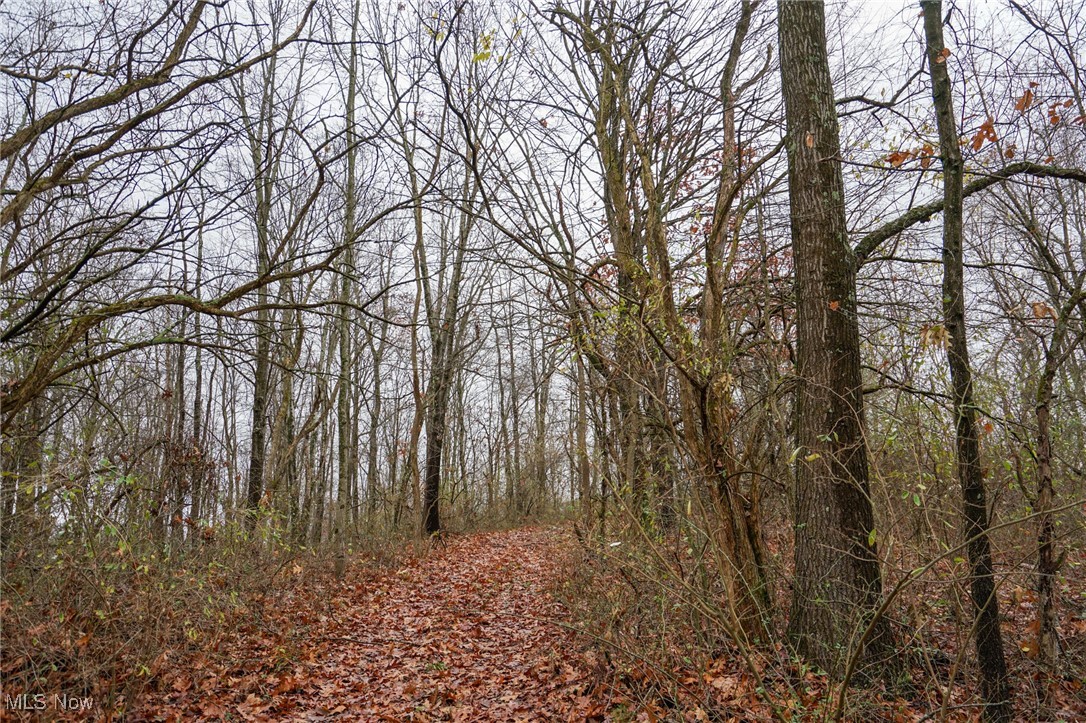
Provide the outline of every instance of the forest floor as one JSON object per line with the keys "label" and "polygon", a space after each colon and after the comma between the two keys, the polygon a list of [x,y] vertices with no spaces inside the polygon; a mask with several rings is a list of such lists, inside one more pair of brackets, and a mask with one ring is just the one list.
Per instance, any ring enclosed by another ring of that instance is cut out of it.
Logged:
{"label": "forest floor", "polygon": [[587,720],[606,709],[594,694],[601,679],[564,623],[567,614],[547,591],[559,577],[570,548],[568,531],[563,528],[530,528],[457,537],[436,545],[428,555],[408,558],[399,569],[357,569],[321,599],[301,587],[267,609],[259,626],[242,627],[217,647],[230,650],[226,668],[206,660],[177,666],[133,713],[138,720],[174,721],[179,720],[316,721],[332,719],[386,721],[472,721]]}
{"label": "forest floor", "polygon": [[[690,659],[700,639],[689,640],[676,606],[653,623],[663,604],[650,587],[639,601],[625,598],[636,585],[618,565],[647,569],[644,559],[589,555],[575,540],[569,524],[454,536],[445,541],[356,554],[343,580],[332,577],[326,559],[289,556],[246,574],[263,579],[261,587],[218,576],[184,596],[168,584],[152,603],[169,629],[185,627],[180,639],[163,637],[139,665],[123,656],[136,639],[133,627],[45,646],[40,670],[66,650],[95,661],[106,657],[106,643],[119,653],[112,668],[99,668],[92,709],[35,711],[0,705],[0,720],[267,721],[576,721],[748,721],[832,719],[836,695],[827,678],[796,661],[782,645],[762,650],[747,662],[726,644]],[[1077,673],[1086,657],[1086,593],[1079,584],[1063,591],[1067,669],[1053,678],[1041,677],[1027,654],[1035,598],[1024,588],[1003,590],[1004,634],[1019,694],[1020,720],[1086,720],[1086,680]],[[961,647],[960,630],[938,592],[919,591],[912,603],[929,605],[922,617],[933,621],[923,640],[930,651],[925,665],[912,655],[912,692],[857,687],[850,694],[845,720],[925,721],[940,717],[942,707],[949,721],[975,721],[978,715],[968,673],[960,675],[945,705],[940,697],[953,651]],[[80,691],[72,662],[55,666],[47,689]],[[125,621],[155,629],[134,597],[128,595]],[[232,599],[231,612],[201,629],[188,626],[218,610],[216,600]],[[26,664],[0,657],[0,675],[14,691],[10,672]],[[1052,696],[1042,710],[1032,700],[1044,687]],[[182,618],[171,606],[191,608],[193,615]]]}

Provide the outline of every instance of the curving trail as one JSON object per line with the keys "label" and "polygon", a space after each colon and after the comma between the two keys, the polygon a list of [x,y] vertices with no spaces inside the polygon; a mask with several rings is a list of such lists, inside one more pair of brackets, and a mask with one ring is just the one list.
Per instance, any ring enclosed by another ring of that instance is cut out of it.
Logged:
{"label": "curving trail", "polygon": [[[594,680],[569,631],[559,625],[565,613],[545,590],[557,577],[570,545],[566,531],[559,528],[531,528],[454,538],[425,557],[412,559],[401,569],[349,582],[312,607],[290,605],[295,612],[268,613],[261,629],[239,632],[238,648],[250,647],[254,670],[247,670],[240,651],[230,669],[202,675],[179,674],[163,692],[145,700],[136,718],[150,720],[407,721],[583,721],[601,715],[605,707],[593,700]],[[287,633],[273,629],[278,618],[293,629]]]}

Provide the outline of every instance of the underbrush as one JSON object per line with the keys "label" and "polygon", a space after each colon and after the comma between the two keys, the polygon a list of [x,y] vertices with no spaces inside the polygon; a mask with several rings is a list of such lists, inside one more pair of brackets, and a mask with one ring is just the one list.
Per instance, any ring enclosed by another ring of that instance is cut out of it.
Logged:
{"label": "underbrush", "polygon": [[[295,597],[319,597],[319,590],[333,582],[334,556],[290,545],[267,523],[250,536],[240,524],[198,530],[188,539],[163,542],[150,534],[126,533],[108,523],[90,535],[59,534],[46,543],[11,545],[4,551],[0,611],[3,639],[0,667],[4,705],[0,717],[60,719],[66,715],[82,721],[91,710],[96,718],[123,718],[143,693],[155,687],[181,666],[207,665],[235,656],[229,640],[238,630],[260,628],[273,612]],[[394,564],[412,549],[392,539],[351,547],[351,567],[378,567]],[[69,701],[85,701],[83,710],[64,711],[56,696]]]}
{"label": "underbrush", "polygon": [[[578,529],[579,550],[569,565],[569,574],[556,593],[569,610],[586,644],[601,656],[601,679],[608,678],[614,707],[607,713],[612,720],[724,721],[817,720],[973,721],[980,712],[966,595],[960,571],[937,565],[894,597],[887,613],[896,627],[902,671],[892,679],[861,675],[846,691],[792,653],[785,644],[790,550],[784,533],[769,541],[777,588],[767,624],[770,641],[740,644],[725,634],[730,618],[727,595],[715,570],[722,563],[703,531],[683,520],[668,534],[654,534],[635,524],[603,536]],[[1059,671],[1040,670],[1029,648],[1035,598],[1017,576],[1007,576],[1000,589],[1006,650],[1017,697],[1015,703],[1020,720],[1075,720],[1086,714],[1083,655],[1086,644],[1086,584],[1066,576],[1062,581],[1063,655]],[[891,572],[886,589],[895,583]]]}

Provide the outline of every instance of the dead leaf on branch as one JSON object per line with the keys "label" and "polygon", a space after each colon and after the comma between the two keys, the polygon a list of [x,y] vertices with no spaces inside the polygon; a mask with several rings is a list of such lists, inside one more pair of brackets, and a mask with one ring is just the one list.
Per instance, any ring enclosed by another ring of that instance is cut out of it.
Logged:
{"label": "dead leaf on branch", "polygon": [[972,138],[971,147],[973,151],[979,151],[986,141],[994,142],[999,140],[994,128],[994,118],[988,117],[977,132]]}
{"label": "dead leaf on branch", "polygon": [[921,346],[924,348],[935,346],[940,347],[945,347],[949,339],[949,335],[947,330],[942,324],[923,325],[920,335]]}
{"label": "dead leaf on branch", "polygon": [[1033,315],[1035,319],[1042,319],[1048,317],[1054,320],[1059,320],[1055,309],[1043,302],[1033,302],[1031,305]]}
{"label": "dead leaf on branch", "polygon": [[1016,102],[1014,107],[1019,113],[1023,113],[1031,107],[1033,100],[1033,93],[1031,89],[1027,89],[1023,94]]}

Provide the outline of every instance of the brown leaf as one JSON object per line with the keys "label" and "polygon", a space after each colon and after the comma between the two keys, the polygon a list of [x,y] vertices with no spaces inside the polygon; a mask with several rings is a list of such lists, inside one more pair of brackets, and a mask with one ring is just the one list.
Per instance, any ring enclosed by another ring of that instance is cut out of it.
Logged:
{"label": "brown leaf", "polygon": [[887,157],[887,159],[894,168],[900,167],[905,161],[909,159],[912,154],[907,151],[893,151]]}
{"label": "brown leaf", "polygon": [[920,334],[921,346],[924,348],[935,346],[945,346],[949,339],[949,334],[944,326],[937,324],[923,326]]}
{"label": "brown leaf", "polygon": [[1050,306],[1043,302],[1033,302],[1031,305],[1034,318],[1039,319],[1047,317],[1057,320],[1057,315],[1054,309]]}
{"label": "brown leaf", "polygon": [[1028,88],[1016,102],[1014,107],[1018,112],[1023,113],[1032,105],[1033,99],[1033,91]]}

